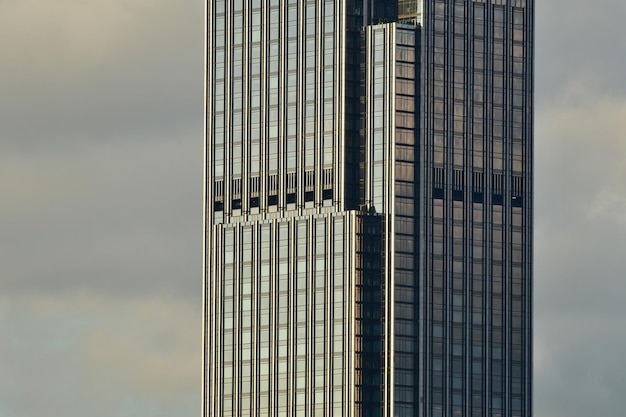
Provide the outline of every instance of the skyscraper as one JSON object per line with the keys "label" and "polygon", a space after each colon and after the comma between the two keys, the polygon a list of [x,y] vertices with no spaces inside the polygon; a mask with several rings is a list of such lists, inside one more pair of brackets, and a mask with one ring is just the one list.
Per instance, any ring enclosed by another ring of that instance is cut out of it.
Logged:
{"label": "skyscraper", "polygon": [[531,300],[532,290],[533,0],[211,0],[206,7],[206,155],[203,416],[279,417],[460,416],[528,417],[532,415],[532,351]]}

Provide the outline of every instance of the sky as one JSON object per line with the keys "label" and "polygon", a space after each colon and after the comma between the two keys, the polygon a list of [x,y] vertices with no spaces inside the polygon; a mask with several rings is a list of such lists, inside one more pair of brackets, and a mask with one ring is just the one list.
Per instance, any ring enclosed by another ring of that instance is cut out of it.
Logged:
{"label": "sky", "polygon": [[[53,0],[0,0],[0,329],[0,417],[125,417],[198,416],[200,412],[201,351],[203,1],[199,0]],[[615,417],[624,416],[626,384],[626,174],[626,52],[626,3],[616,0],[544,0],[536,5],[535,178],[535,327],[534,350],[535,415],[543,417]]]}

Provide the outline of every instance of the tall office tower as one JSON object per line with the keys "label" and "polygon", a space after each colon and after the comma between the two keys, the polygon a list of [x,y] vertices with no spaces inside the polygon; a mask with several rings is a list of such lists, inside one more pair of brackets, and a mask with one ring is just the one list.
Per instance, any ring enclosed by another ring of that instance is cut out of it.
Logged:
{"label": "tall office tower", "polygon": [[206,155],[203,416],[419,417],[466,416],[531,417],[531,389],[533,0],[214,0],[207,1],[206,108]]}

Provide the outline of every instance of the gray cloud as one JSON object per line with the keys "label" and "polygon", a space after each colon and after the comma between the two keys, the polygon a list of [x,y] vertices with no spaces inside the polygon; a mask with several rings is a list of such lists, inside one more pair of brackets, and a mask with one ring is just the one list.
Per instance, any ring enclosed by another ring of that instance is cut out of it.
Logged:
{"label": "gray cloud", "polygon": [[[0,250],[6,258],[1,267],[4,278],[0,284],[3,290],[60,291],[77,288],[126,293],[130,291],[140,293],[166,290],[192,296],[198,293],[201,276],[201,196],[202,156],[194,151],[201,147],[199,136],[189,133],[179,138],[153,138],[153,142],[143,141],[127,143],[123,145],[95,144],[74,150],[73,155],[49,153],[45,156],[17,158],[4,164],[0,170],[5,178],[14,178],[7,187],[14,197],[0,206],[0,212],[4,220],[0,225],[1,234],[12,238],[0,241]],[[16,175],[13,168],[16,164],[26,168]]]}
{"label": "gray cloud", "polygon": [[172,134],[195,123],[201,127],[202,101],[201,86],[202,72],[202,2],[187,0],[174,3],[162,0],[132,0],[94,3],[75,0],[64,0],[48,3],[25,0],[18,2],[3,2],[0,20],[0,48],[3,52],[3,70],[11,76],[0,79],[0,123],[3,127],[2,141],[20,149],[56,148],[91,140],[127,141],[142,138],[150,140],[152,134]]}
{"label": "gray cloud", "polygon": [[0,48],[2,52],[0,88],[0,295],[0,415],[13,417],[50,416],[197,416],[200,404],[202,160],[202,1],[129,0],[108,2],[7,0],[0,2]]}
{"label": "gray cloud", "polygon": [[3,2],[0,6],[0,42],[7,59],[2,60],[11,77],[3,77],[0,86],[0,121],[3,152],[0,156],[1,192],[5,197],[0,204],[0,231],[11,239],[3,239],[0,246],[7,261],[2,263],[2,289],[20,290],[64,291],[72,287],[114,292],[166,290],[195,295],[200,276],[202,141],[202,3],[188,1],[178,2],[138,0],[91,3],[68,0],[48,4],[27,0],[18,2]]}
{"label": "gray cloud", "polygon": [[597,314],[584,309],[577,314],[538,314],[542,319],[538,326],[538,340],[536,346],[535,364],[536,382],[536,405],[537,415],[557,417],[595,415],[602,416],[620,416],[624,405],[623,393],[626,386],[626,375],[622,366],[622,353],[626,347],[623,334],[624,315],[612,316],[603,313]]}
{"label": "gray cloud", "polygon": [[623,14],[623,3],[603,1],[591,3],[555,1],[543,5],[544,14],[538,9],[538,36],[544,35],[537,46],[537,108],[535,182],[536,186],[535,275],[535,414],[550,417],[616,416],[623,414],[626,374],[620,358],[626,347],[626,311],[624,304],[626,266],[622,263],[626,249],[626,108],[626,84],[623,80],[624,54],[624,29],[619,18]]}
{"label": "gray cloud", "polygon": [[0,370],[4,373],[0,383],[0,416],[32,416],[43,415],[53,417],[88,415],[96,417],[122,417],[132,415],[147,415],[165,417],[180,415],[197,415],[201,411],[199,402],[201,373],[197,333],[200,328],[200,315],[197,306],[172,297],[111,297],[76,292],[69,294],[20,297],[0,297],[0,329],[11,337],[0,337]]}
{"label": "gray cloud", "polygon": [[623,17],[626,13],[626,4],[615,0],[600,0],[592,2],[581,0],[570,1],[560,0],[536,1],[536,97],[539,104],[548,106],[552,97],[573,84],[593,79],[595,83],[594,87],[597,92],[621,94],[626,94],[626,86],[623,80],[623,69],[626,65],[626,43],[624,35]]}

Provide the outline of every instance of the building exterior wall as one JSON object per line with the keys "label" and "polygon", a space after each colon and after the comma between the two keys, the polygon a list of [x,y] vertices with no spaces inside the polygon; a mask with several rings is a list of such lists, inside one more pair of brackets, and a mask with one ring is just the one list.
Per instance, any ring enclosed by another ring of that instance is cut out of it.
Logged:
{"label": "building exterior wall", "polygon": [[203,416],[424,416],[458,416],[529,417],[532,413],[532,296],[533,0],[427,0],[421,1],[351,0],[214,0],[207,3],[205,233]]}
{"label": "building exterior wall", "polygon": [[363,170],[365,203],[381,213],[385,223],[385,261],[384,265],[386,311],[385,344],[387,361],[385,365],[385,407],[391,415],[402,415],[419,407],[419,397],[415,377],[418,371],[419,333],[419,289],[417,259],[416,255],[419,251],[418,230],[420,216],[417,190],[418,172],[415,166],[419,125],[419,109],[418,90],[420,70],[419,36],[420,30],[414,26],[389,23],[366,27],[363,32],[364,42],[364,127],[363,132],[365,161]]}
{"label": "building exterior wall", "polygon": [[422,42],[420,149],[419,176],[423,215],[420,221],[423,238],[420,254],[420,278],[423,300],[421,312],[423,321],[420,385],[423,392],[421,415],[444,416],[531,416],[532,334],[531,330],[532,258],[532,133],[533,0],[493,0],[489,1],[428,1],[424,3]]}
{"label": "building exterior wall", "polygon": [[334,211],[357,207],[360,198],[358,194],[359,102],[360,28],[374,20],[386,20],[397,13],[395,3],[383,0],[216,0],[207,2],[206,13],[206,147],[206,192],[211,204],[206,207],[209,224],[317,212],[320,207],[332,207]]}
{"label": "building exterior wall", "polygon": [[423,0],[398,0],[398,21],[405,23],[412,23],[416,24],[421,22],[421,18],[423,9]]}
{"label": "building exterior wall", "polygon": [[210,322],[207,338],[207,355],[205,415],[244,416],[369,416],[369,410],[381,408],[379,384],[381,371],[380,359],[382,305],[381,286],[382,223],[380,216],[350,211],[328,214],[215,225],[211,245],[214,249],[209,273],[212,278],[207,289],[207,318]]}

